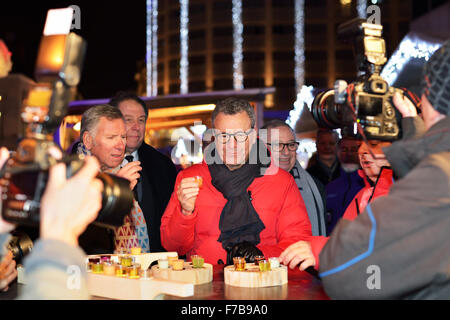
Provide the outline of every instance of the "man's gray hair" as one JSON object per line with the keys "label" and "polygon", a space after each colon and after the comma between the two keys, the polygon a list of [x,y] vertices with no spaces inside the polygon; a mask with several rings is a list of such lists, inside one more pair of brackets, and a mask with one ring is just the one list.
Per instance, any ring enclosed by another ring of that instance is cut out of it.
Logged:
{"label": "man's gray hair", "polygon": [[215,108],[212,113],[212,126],[214,129],[214,123],[215,119],[219,113],[223,113],[227,115],[233,115],[242,112],[246,112],[250,119],[251,123],[251,128],[255,128],[256,118],[254,109],[247,100],[239,99],[232,97],[222,100],[217,102]]}
{"label": "man's gray hair", "polygon": [[90,134],[95,136],[94,132],[101,118],[104,117],[109,120],[120,119],[125,120],[120,110],[117,108],[107,104],[100,104],[102,105],[97,105],[90,108],[83,113],[81,122],[80,139],[82,142],[84,132],[90,132]]}
{"label": "man's gray hair", "polygon": [[264,124],[260,129],[265,129],[267,130],[281,127],[285,127],[289,129],[293,135],[295,140],[296,135],[294,129],[284,121],[279,119],[273,119],[265,123]]}

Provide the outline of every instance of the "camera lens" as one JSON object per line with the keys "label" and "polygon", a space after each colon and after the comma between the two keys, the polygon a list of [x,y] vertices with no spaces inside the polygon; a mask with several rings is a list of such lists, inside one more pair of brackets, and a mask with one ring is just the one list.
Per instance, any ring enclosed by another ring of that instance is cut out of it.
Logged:
{"label": "camera lens", "polygon": [[331,129],[341,128],[345,126],[351,126],[353,123],[353,117],[352,113],[350,109],[347,105],[343,104],[336,104],[334,98],[334,90],[328,90],[322,92],[317,95],[313,101],[311,108],[311,112],[313,117],[317,123],[319,127]]}
{"label": "camera lens", "polygon": [[126,179],[104,173],[99,173],[97,178],[103,182],[104,189],[102,195],[102,207],[95,222],[98,224],[103,224],[115,226],[122,226],[124,218],[126,214],[130,213],[133,203],[133,194],[129,186],[130,182]]}

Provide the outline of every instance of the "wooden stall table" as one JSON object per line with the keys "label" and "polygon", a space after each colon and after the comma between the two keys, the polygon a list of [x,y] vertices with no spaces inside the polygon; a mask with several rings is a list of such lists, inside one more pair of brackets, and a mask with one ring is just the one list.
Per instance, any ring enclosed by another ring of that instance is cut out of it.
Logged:
{"label": "wooden stall table", "polygon": [[308,273],[303,271],[288,269],[288,283],[280,286],[251,288],[231,286],[224,283],[224,269],[225,265],[213,265],[213,281],[209,283],[194,286],[194,295],[188,298],[184,298],[168,295],[163,295],[163,300],[330,300],[326,294],[320,281]]}

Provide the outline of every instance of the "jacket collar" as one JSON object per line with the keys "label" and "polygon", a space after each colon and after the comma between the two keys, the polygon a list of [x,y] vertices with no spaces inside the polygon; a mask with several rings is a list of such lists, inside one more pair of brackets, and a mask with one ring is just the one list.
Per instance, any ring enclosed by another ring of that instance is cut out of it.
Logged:
{"label": "jacket collar", "polygon": [[395,142],[389,147],[383,149],[386,156],[398,178],[402,178],[418,164],[422,160],[430,155],[446,151],[450,151],[450,117],[448,116],[435,124],[430,128],[421,136],[417,138],[408,140],[400,140]]}

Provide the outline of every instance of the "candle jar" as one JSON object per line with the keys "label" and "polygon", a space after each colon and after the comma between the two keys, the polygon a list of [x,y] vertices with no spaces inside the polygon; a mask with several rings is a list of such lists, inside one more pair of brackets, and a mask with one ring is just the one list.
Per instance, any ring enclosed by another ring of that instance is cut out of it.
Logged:
{"label": "candle jar", "polygon": [[168,259],[159,259],[158,262],[158,267],[161,269],[168,269],[169,265],[169,263]]}
{"label": "candle jar", "polygon": [[280,263],[277,257],[272,257],[270,258],[269,259],[270,267],[271,269],[275,268],[279,268],[280,267]]}
{"label": "candle jar", "polygon": [[259,265],[260,271],[265,272],[265,271],[269,271],[271,270],[270,266],[270,262],[267,260],[261,260],[260,262],[259,260]]}
{"label": "candle jar", "polygon": [[259,261],[263,260],[266,258],[263,256],[255,256],[254,260],[254,264],[257,265],[259,265]]}
{"label": "candle jar", "polygon": [[131,266],[133,262],[133,258],[129,256],[124,256],[120,258],[121,264],[121,265],[125,267],[129,267]]}
{"label": "candle jar", "polygon": [[87,270],[92,270],[92,265],[95,263],[100,263],[100,257],[96,256],[91,256],[93,257],[88,257]]}
{"label": "candle jar", "polygon": [[131,254],[133,255],[137,255],[141,254],[142,249],[140,248],[142,247],[133,247],[135,248],[131,248]]}
{"label": "candle jar", "polygon": [[199,188],[201,188],[203,184],[203,178],[200,176],[195,176],[194,179],[195,177],[195,182],[196,182]]}
{"label": "candle jar", "polygon": [[116,265],[115,272],[116,272],[116,276],[121,277],[127,277],[127,276],[129,273],[129,267],[126,267],[122,265]]}
{"label": "candle jar", "polygon": [[202,268],[204,264],[204,258],[198,255],[192,255],[191,258],[193,267],[196,268]]}
{"label": "candle jar", "polygon": [[168,264],[169,266],[173,266],[173,261],[178,260],[178,257],[173,257],[169,256],[168,258],[167,256]]}
{"label": "candle jar", "polygon": [[105,275],[114,276],[115,274],[116,265],[114,263],[108,262],[104,262],[103,265],[103,272]]}
{"label": "candle jar", "polygon": [[128,277],[132,279],[136,279],[140,278],[140,274],[141,266],[140,264],[134,264],[130,267],[129,268],[129,275]]}
{"label": "candle jar", "polygon": [[93,263],[92,266],[92,272],[98,274],[102,274],[103,272],[103,264],[99,262],[95,263]]}
{"label": "candle jar", "polygon": [[245,269],[246,262],[244,257],[235,257],[234,256],[233,261],[235,268],[236,271],[244,271]]}
{"label": "candle jar", "polygon": [[184,259],[178,259],[173,261],[172,269],[175,271],[179,271],[183,270],[184,264]]}
{"label": "candle jar", "polygon": [[104,263],[105,262],[110,262],[111,260],[111,256],[106,255],[102,255],[100,258],[100,262]]}

